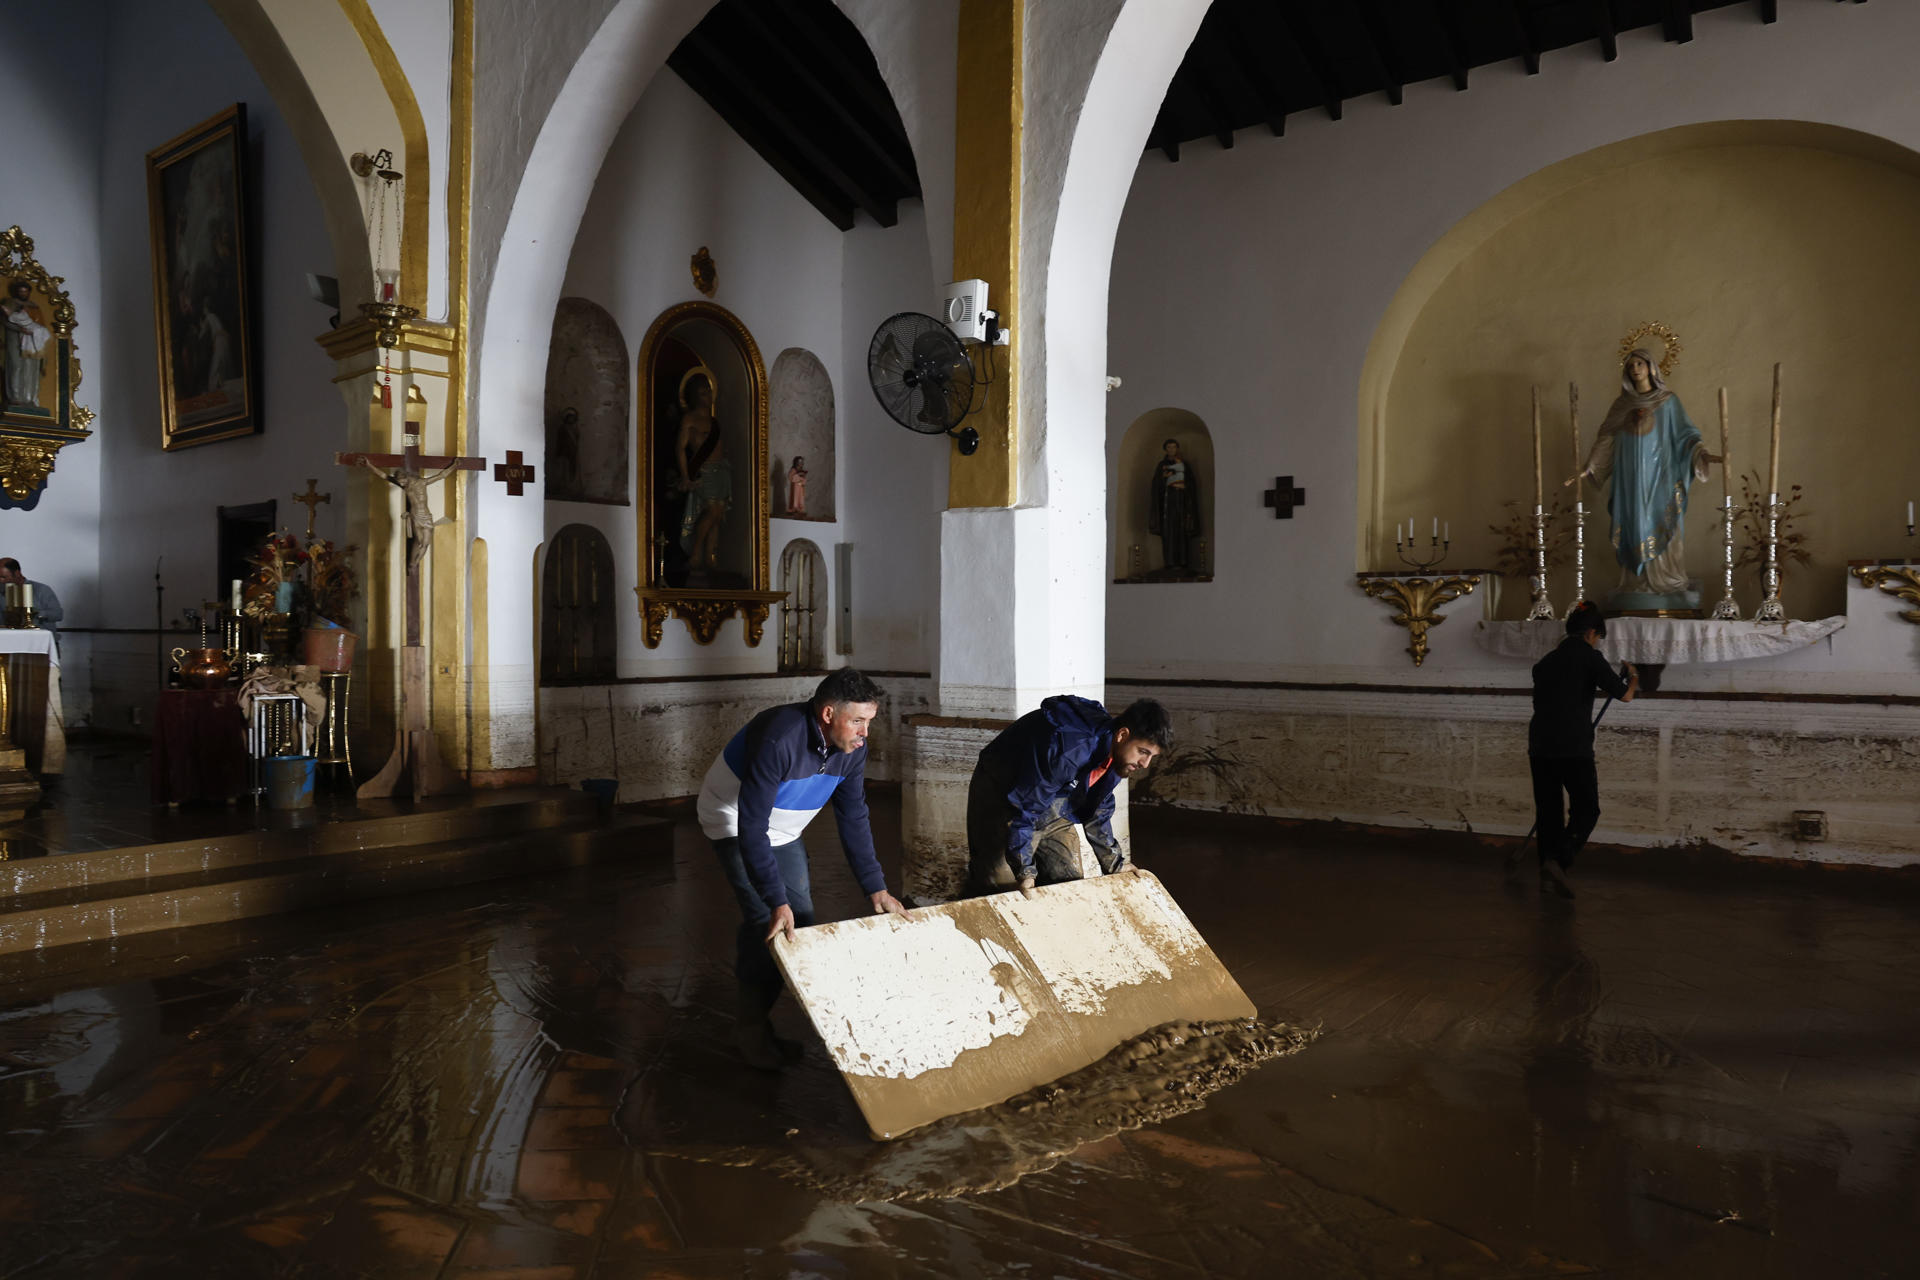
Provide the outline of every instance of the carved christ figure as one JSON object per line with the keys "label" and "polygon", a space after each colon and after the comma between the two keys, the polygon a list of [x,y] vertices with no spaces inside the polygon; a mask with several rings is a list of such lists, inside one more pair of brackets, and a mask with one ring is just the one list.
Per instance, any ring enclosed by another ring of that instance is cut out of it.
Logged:
{"label": "carved christ figure", "polygon": [[715,413],[715,390],[710,373],[698,367],[683,378],[680,394],[682,413],[676,448],[677,476],[674,484],[685,496],[678,539],[692,569],[711,570],[717,565],[721,532],[732,501],[731,464],[727,459]]}
{"label": "carved christ figure", "polygon": [[1691,589],[1684,561],[1684,520],[1692,483],[1707,479],[1709,466],[1724,460],[1708,451],[1678,396],[1668,389],[1656,363],[1645,349],[1634,349],[1624,361],[1621,379],[1622,391],[1612,405],[1581,473],[1565,483],[1586,478],[1607,492],[1614,554],[1623,571],[1618,591],[1673,595]]}
{"label": "carved christ figure", "polygon": [[403,469],[385,470],[365,458],[360,458],[362,465],[401,490],[404,497],[407,526],[407,567],[409,573],[415,573],[430,546],[432,530],[436,522],[430,509],[429,486],[460,468],[448,466],[429,473],[416,472]]}

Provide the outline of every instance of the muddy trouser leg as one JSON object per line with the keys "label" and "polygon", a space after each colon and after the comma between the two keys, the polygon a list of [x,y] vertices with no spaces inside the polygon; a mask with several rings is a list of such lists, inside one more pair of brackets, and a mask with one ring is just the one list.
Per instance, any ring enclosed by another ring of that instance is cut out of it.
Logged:
{"label": "muddy trouser leg", "polygon": [[[713,840],[715,851],[743,916],[736,938],[736,973],[740,987],[740,1013],[745,1014],[756,1008],[763,1017],[785,987],[764,938],[772,913],[749,882],[737,838]],[[811,895],[809,864],[802,839],[772,847],[797,928],[814,924],[815,916]]]}
{"label": "muddy trouser leg", "polygon": [[1082,879],[1082,874],[1076,845],[1072,840],[1072,823],[1068,820],[1060,819],[1037,829],[1032,851],[1039,885],[1057,884]]}
{"label": "muddy trouser leg", "polygon": [[1597,771],[1594,759],[1563,761],[1562,775],[1569,802],[1569,812],[1561,862],[1562,867],[1569,867],[1592,833],[1600,814],[1597,791]]}
{"label": "muddy trouser leg", "polygon": [[1005,800],[1012,783],[994,762],[983,756],[977,763],[969,784],[966,817],[966,826],[969,856],[968,895],[974,896],[1001,891],[1015,884],[1006,856],[1008,831],[1013,812]]}
{"label": "muddy trouser leg", "polygon": [[1552,860],[1565,865],[1566,822],[1562,791],[1565,766],[1570,762],[1559,759],[1529,756],[1536,813],[1537,851],[1541,862]]}

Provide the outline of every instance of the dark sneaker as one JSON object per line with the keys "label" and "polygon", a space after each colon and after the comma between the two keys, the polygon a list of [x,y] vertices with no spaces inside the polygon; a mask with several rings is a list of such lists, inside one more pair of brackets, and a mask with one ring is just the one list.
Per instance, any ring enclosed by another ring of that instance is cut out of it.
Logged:
{"label": "dark sneaker", "polygon": [[1567,878],[1565,870],[1557,861],[1547,859],[1542,861],[1540,871],[1540,886],[1543,892],[1551,891],[1566,899],[1574,899],[1575,893]]}

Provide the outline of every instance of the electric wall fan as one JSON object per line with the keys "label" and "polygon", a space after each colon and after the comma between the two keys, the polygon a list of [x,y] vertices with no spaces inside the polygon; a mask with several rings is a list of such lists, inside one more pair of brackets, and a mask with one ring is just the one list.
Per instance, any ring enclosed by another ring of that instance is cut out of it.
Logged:
{"label": "electric wall fan", "polygon": [[889,415],[901,425],[924,435],[953,435],[962,455],[972,455],[979,445],[979,433],[975,429],[958,427],[973,405],[976,371],[961,341],[945,323],[931,316],[907,311],[888,318],[877,329],[869,347],[869,376],[876,398]]}

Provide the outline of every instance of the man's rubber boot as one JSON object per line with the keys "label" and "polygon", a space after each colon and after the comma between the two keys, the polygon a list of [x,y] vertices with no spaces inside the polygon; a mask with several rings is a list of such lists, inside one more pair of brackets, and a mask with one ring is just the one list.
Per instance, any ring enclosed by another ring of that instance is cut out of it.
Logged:
{"label": "man's rubber boot", "polygon": [[1543,859],[1540,866],[1540,886],[1543,892],[1552,892],[1565,899],[1572,900],[1575,896],[1575,892],[1567,878],[1565,870],[1555,859]]}
{"label": "man's rubber boot", "polygon": [[779,993],[778,988],[770,990],[742,982],[737,995],[734,1037],[737,1050],[748,1065],[758,1070],[773,1072],[781,1070],[788,1062],[774,1035],[768,1014]]}

